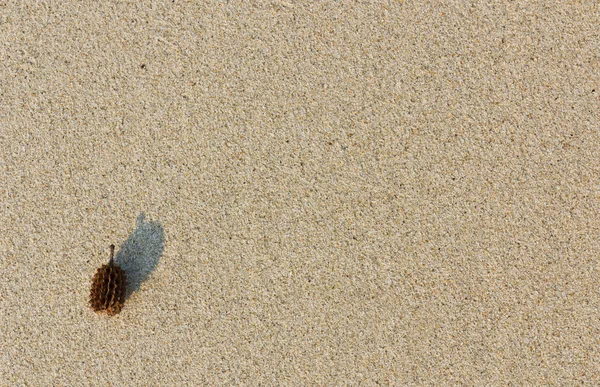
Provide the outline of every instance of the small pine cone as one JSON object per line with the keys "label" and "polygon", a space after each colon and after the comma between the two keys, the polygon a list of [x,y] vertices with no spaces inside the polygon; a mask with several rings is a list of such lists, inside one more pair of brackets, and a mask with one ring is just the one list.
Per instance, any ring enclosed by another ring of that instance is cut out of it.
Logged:
{"label": "small pine cone", "polygon": [[110,317],[120,312],[125,301],[126,291],[126,277],[125,273],[119,266],[114,263],[114,250],[115,246],[111,245],[111,254],[109,263],[99,268],[93,278],[91,288],[89,301],[91,309],[98,313],[107,313]]}

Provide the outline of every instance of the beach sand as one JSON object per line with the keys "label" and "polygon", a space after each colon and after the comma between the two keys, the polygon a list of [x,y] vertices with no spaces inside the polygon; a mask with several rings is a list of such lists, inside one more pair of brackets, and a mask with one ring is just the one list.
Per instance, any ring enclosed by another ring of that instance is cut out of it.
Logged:
{"label": "beach sand", "polygon": [[[600,385],[600,295],[598,289],[600,249],[600,14],[594,2],[518,1],[432,4],[408,1],[355,2],[230,2],[5,2],[0,5],[0,225],[0,386],[297,386]],[[110,244],[116,244],[116,261],[129,275],[128,298],[121,313],[113,317],[94,314],[87,303],[95,269],[108,262]]]}

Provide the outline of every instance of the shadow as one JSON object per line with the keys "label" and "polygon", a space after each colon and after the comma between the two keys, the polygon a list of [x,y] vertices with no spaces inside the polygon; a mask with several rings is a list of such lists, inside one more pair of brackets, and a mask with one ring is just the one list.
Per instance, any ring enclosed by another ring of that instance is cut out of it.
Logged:
{"label": "shadow", "polygon": [[115,262],[125,271],[127,279],[127,289],[126,298],[129,298],[131,294],[139,289],[141,285],[151,274],[157,266],[164,250],[164,229],[158,222],[146,221],[143,213],[138,216],[136,229],[133,232],[123,244],[115,257]]}

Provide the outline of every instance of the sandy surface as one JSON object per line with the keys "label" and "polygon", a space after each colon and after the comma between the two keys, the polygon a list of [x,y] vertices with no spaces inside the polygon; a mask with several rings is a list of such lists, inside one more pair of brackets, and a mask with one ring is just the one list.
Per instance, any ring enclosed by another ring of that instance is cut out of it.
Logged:
{"label": "sandy surface", "polygon": [[[600,381],[600,272],[600,13],[595,2],[536,1],[450,2],[443,5],[409,1],[354,2],[234,1],[166,2],[20,2],[0,2],[0,386],[289,386],[598,385]],[[94,314],[87,305],[91,277],[108,258],[110,243],[117,245],[117,259],[132,280],[123,312],[111,318]]]}

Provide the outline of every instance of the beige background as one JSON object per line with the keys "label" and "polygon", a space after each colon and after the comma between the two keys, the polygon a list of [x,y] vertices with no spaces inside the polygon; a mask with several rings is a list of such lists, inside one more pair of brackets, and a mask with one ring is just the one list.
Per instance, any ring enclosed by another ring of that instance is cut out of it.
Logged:
{"label": "beige background", "polygon": [[[322,385],[326,386],[565,385],[600,384],[600,296],[598,288],[600,248],[600,10],[594,1],[415,2],[411,1],[241,2],[237,1],[175,2],[0,2],[0,230],[0,386],[153,386]],[[122,314],[112,318],[97,316],[87,308],[90,281],[97,267],[107,261],[109,243],[117,244],[118,258],[135,282]]]}

